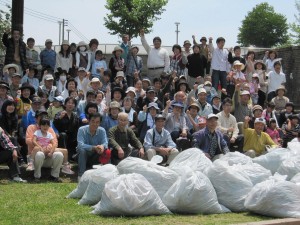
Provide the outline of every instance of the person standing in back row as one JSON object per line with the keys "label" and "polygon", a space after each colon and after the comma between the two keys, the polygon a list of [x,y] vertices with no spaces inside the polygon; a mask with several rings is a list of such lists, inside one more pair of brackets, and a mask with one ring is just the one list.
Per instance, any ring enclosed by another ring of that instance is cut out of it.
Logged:
{"label": "person standing in back row", "polygon": [[226,79],[227,75],[227,71],[229,68],[228,58],[228,54],[229,54],[227,49],[224,49],[225,41],[226,40],[222,37],[217,38],[216,42],[217,46],[215,49],[211,41],[213,40],[210,36],[209,41],[209,45],[210,51],[212,54],[212,60],[211,64],[212,72],[212,84],[215,89],[218,90],[219,81],[221,85],[221,88],[226,90],[227,83]]}
{"label": "person standing in back row", "polygon": [[150,46],[147,42],[145,38],[145,34],[144,29],[141,29],[140,33],[141,39],[142,44],[146,51],[147,51],[148,55],[147,65],[148,69],[147,75],[153,85],[153,79],[155,78],[159,78],[163,71],[164,72],[168,73],[170,66],[170,60],[168,51],[164,48],[161,47],[161,42],[162,42],[160,37],[154,37],[153,42],[154,48]]}

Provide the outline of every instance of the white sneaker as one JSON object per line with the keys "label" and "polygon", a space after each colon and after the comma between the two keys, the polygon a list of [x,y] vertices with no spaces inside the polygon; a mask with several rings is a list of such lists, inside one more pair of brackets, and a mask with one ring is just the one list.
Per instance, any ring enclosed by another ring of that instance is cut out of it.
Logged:
{"label": "white sneaker", "polygon": [[27,171],[34,171],[34,166],[33,162],[29,162],[27,167],[26,170]]}
{"label": "white sneaker", "polygon": [[24,180],[18,176],[17,176],[13,178],[13,181],[16,182],[23,183],[27,183],[27,180]]}
{"label": "white sneaker", "polygon": [[69,174],[71,175],[75,173],[75,172],[71,170],[71,168],[70,164],[64,164],[61,171],[62,173]]}

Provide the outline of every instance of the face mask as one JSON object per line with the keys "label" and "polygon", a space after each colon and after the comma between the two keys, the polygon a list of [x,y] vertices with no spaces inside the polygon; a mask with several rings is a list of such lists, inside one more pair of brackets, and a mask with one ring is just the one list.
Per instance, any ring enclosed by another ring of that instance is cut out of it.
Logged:
{"label": "face mask", "polygon": [[211,88],[212,87],[206,86],[204,86],[204,89],[208,92],[210,92]]}
{"label": "face mask", "polygon": [[80,49],[79,50],[83,52],[84,51],[86,50],[86,47],[82,46],[78,48]]}
{"label": "face mask", "polygon": [[60,76],[60,81],[66,81],[66,77],[67,76],[64,75]]}

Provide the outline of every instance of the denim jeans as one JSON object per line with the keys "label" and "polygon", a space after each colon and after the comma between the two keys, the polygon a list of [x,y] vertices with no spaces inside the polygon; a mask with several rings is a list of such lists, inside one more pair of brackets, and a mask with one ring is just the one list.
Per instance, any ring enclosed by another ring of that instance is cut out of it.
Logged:
{"label": "denim jeans", "polygon": [[213,70],[212,73],[212,85],[217,91],[218,89],[219,81],[221,85],[222,90],[223,89],[226,89],[227,85],[227,79],[226,81],[227,73],[226,71]]}
{"label": "denim jeans", "polygon": [[100,155],[98,154],[94,151],[90,151],[82,149],[78,149],[78,154],[79,152],[78,159],[78,168],[79,168],[78,172],[78,176],[82,176],[83,174],[87,169],[87,167],[91,167],[93,164],[97,164],[97,158],[98,160]]}

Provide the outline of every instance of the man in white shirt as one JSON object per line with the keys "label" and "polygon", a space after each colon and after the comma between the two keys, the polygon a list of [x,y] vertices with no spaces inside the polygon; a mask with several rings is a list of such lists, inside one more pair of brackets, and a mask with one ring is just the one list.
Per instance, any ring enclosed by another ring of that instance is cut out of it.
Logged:
{"label": "man in white shirt", "polygon": [[276,91],[280,86],[285,84],[286,82],[286,76],[285,74],[281,72],[281,63],[278,61],[274,63],[274,71],[270,71],[267,75],[268,79],[268,97],[267,99],[269,103],[274,97],[276,97]]}
{"label": "man in white shirt", "polygon": [[153,79],[156,78],[160,78],[161,74],[164,72],[168,73],[170,66],[170,61],[169,54],[167,50],[163,48],[161,48],[161,41],[160,37],[154,37],[153,41],[154,47],[150,47],[145,38],[144,32],[144,28],[140,31],[141,41],[143,46],[147,52],[148,54],[147,66],[148,70],[148,77],[153,85]]}
{"label": "man in white shirt", "polygon": [[231,110],[232,110],[233,102],[230,98],[225,98],[223,101],[222,105],[223,111],[217,114],[218,120],[218,125],[217,127],[221,132],[230,150],[232,151],[236,150],[240,152],[243,152],[243,145],[244,139],[243,135],[239,135],[239,131],[236,119],[233,115],[230,114]]}
{"label": "man in white shirt", "polygon": [[227,71],[229,67],[228,64],[228,53],[229,53],[227,49],[224,49],[225,39],[222,37],[217,38],[216,42],[218,47],[214,48],[212,42],[213,39],[210,36],[209,41],[209,48],[212,55],[211,67],[212,69],[212,84],[215,89],[218,90],[219,81],[222,89],[226,89],[227,83],[226,79],[227,75]]}

